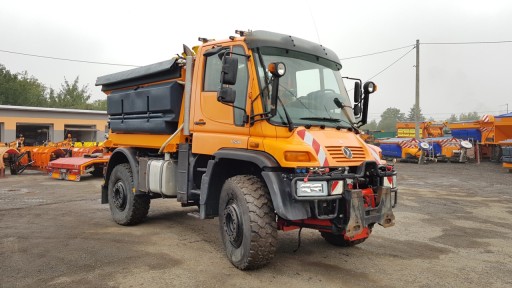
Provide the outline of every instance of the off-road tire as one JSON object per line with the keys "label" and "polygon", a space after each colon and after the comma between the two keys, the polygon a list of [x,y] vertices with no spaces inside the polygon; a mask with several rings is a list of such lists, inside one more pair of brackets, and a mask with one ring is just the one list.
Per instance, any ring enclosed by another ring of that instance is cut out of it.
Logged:
{"label": "off-road tire", "polygon": [[271,199],[267,188],[263,181],[255,176],[249,175],[239,175],[228,179],[222,187],[219,206],[219,223],[221,235],[228,259],[237,268],[241,270],[247,270],[256,269],[264,266],[270,262],[273,258],[277,247],[277,227],[275,214]]}
{"label": "off-road tire", "polygon": [[343,235],[337,235],[327,232],[320,232],[322,237],[326,240],[325,241],[332,245],[342,247],[350,247],[363,243],[367,238],[350,241],[351,240],[346,240]]}
{"label": "off-road tire", "polygon": [[143,221],[146,217],[148,213],[150,205],[150,199],[148,195],[136,195],[134,192],[134,186],[133,175],[129,163],[123,163],[114,168],[110,176],[108,188],[108,199],[111,212],[114,221],[121,225],[134,225]]}

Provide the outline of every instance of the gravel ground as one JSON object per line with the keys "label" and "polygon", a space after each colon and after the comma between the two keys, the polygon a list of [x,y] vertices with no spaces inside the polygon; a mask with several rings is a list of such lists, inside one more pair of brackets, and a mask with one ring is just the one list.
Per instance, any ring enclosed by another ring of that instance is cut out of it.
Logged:
{"label": "gravel ground", "polygon": [[296,253],[297,231],[279,233],[279,244],[275,259],[265,268],[256,271],[242,272],[233,267],[225,257],[221,244],[217,219],[199,220],[186,215],[195,208],[181,208],[173,199],[152,201],[148,219],[142,224],[132,227],[122,227],[113,222],[107,205],[101,205],[99,198],[100,178],[85,177],[80,183],[54,180],[43,174],[32,172],[0,179],[0,287],[262,287],[512,287],[512,175],[495,163],[469,164],[440,163],[424,165],[398,163],[399,205],[395,208],[396,226],[389,228],[376,227],[367,241],[353,248],[338,248],[327,244],[316,231],[302,230],[302,245]]}

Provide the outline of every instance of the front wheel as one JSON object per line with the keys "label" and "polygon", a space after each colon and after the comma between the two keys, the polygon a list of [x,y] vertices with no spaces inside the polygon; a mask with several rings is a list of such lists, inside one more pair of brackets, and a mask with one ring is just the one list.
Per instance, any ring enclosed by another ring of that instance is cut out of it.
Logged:
{"label": "front wheel", "polygon": [[219,221],[222,240],[226,250],[227,257],[234,266],[241,270],[255,269],[264,266],[270,262],[274,256],[277,245],[277,228],[275,214],[269,192],[263,181],[254,176],[248,175],[233,176],[225,182],[222,188],[219,206]]}
{"label": "front wheel", "polygon": [[115,167],[112,172],[109,180],[108,191],[108,200],[112,216],[115,222],[121,225],[134,225],[142,222],[145,218],[147,216],[150,204],[150,199],[148,195],[138,195],[134,193],[134,187],[133,174],[129,164],[126,162]]}

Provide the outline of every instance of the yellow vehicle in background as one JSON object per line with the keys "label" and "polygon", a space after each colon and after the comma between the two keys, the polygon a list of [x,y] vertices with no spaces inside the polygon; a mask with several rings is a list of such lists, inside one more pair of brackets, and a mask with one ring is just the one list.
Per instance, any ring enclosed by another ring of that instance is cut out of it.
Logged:
{"label": "yellow vehicle in background", "polygon": [[140,224],[147,215],[151,199],[176,198],[181,205],[199,207],[195,217],[202,219],[218,217],[222,239],[228,258],[237,269],[254,269],[266,265],[274,256],[277,246],[277,231],[307,228],[318,230],[325,241],[338,246],[351,246],[364,242],[377,224],[387,227],[394,225],[393,207],[396,203],[396,173],[392,167],[381,163],[380,156],[358,137],[360,127],[367,122],[369,97],[376,89],[376,84],[355,79],[353,106],[339,71],[342,67],[338,56],[330,49],[297,37],[264,31],[237,31],[237,35],[221,41],[212,41],[201,38],[203,44],[193,49],[184,46],[183,56],[139,68],[99,77],[96,82],[107,95],[110,133],[104,147],[112,153],[105,171],[105,181],[102,187],[102,203],[109,203],[113,220],[120,225]]}
{"label": "yellow vehicle in background", "polygon": [[[444,122],[436,122],[429,121],[425,122],[419,122],[419,135],[420,139],[429,138],[435,138],[444,136],[444,130],[447,124]],[[399,138],[411,138],[415,137],[415,122],[396,122],[397,136]]]}

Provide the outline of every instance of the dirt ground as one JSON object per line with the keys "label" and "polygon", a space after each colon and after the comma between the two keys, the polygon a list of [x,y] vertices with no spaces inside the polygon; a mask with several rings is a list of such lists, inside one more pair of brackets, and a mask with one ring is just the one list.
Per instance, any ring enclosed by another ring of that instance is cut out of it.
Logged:
{"label": "dirt ground", "polygon": [[201,220],[186,215],[195,208],[182,209],[174,199],[152,201],[149,216],[145,223],[132,227],[123,227],[112,222],[108,205],[101,205],[99,189],[102,179],[88,177],[77,183],[54,180],[43,174],[30,171],[18,176],[8,176],[0,180],[0,287],[350,287],[512,287],[512,175],[496,163],[468,164],[439,163],[424,165],[398,163],[399,205],[395,208],[396,226],[387,229],[377,226],[368,240],[360,245],[352,248],[337,248],[326,243],[316,231],[302,230],[302,245],[296,253],[298,232],[279,232],[279,246],[273,262],[265,268],[256,271],[242,272],[233,267],[226,258],[221,244],[217,219]]}

